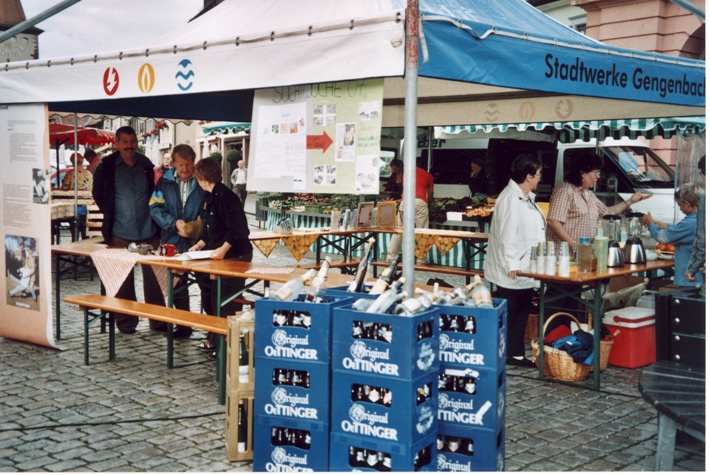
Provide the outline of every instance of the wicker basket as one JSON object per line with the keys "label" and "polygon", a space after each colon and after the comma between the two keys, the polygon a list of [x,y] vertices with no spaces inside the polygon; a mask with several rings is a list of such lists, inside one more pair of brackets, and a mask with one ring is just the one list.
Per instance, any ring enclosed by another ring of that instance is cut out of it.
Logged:
{"label": "wicker basket", "polygon": [[526,327],[524,335],[525,340],[529,340],[538,339],[539,335],[539,313],[530,313],[528,318]]}
{"label": "wicker basket", "polygon": [[613,344],[613,340],[605,340],[600,342],[600,368],[599,366],[600,371],[605,371],[606,367],[607,368],[609,356]]}
{"label": "wicker basket", "polygon": [[[585,380],[592,366],[576,363],[567,352],[544,345],[544,368],[543,372],[544,376],[565,381],[570,381],[577,382]],[[543,328],[543,334],[552,320],[559,316],[566,316],[570,318],[581,328],[579,321],[573,315],[563,312],[559,312],[550,316],[546,321]],[[539,368],[539,343],[536,338],[531,341],[533,359]]]}

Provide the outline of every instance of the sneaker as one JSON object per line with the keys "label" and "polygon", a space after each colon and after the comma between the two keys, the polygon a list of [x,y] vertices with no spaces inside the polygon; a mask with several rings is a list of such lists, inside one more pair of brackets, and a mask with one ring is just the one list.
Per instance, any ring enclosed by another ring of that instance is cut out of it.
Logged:
{"label": "sneaker", "polygon": [[537,368],[534,362],[524,357],[520,359],[513,357],[508,357],[505,364],[509,365],[516,366],[524,368]]}

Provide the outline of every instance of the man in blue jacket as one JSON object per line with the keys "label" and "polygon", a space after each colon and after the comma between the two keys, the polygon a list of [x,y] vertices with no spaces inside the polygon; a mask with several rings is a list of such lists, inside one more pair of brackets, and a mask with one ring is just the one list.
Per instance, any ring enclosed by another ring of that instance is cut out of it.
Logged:
{"label": "man in blue jacket", "polygon": [[[171,244],[176,246],[178,252],[186,252],[194,242],[200,233],[199,225],[204,208],[204,195],[193,174],[196,155],[193,149],[189,145],[181,144],[175,147],[172,152],[173,167],[165,172],[157,182],[150,201],[150,215],[161,230],[160,240],[162,244]],[[189,311],[189,292],[183,280],[176,285],[178,289],[174,294],[174,307]],[[179,326],[173,335],[178,338],[189,338],[192,332],[192,328]],[[166,331],[166,323],[150,320],[150,328],[159,331]]]}

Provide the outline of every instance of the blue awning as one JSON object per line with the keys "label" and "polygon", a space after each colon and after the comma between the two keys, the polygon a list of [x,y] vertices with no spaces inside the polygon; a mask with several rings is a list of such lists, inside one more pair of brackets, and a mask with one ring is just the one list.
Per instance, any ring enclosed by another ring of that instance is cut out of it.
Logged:
{"label": "blue awning", "polygon": [[435,135],[439,138],[443,137],[476,138],[505,137],[514,138],[521,134],[532,131],[556,137],[559,142],[570,143],[579,139],[587,141],[593,138],[600,140],[608,138],[618,139],[622,137],[627,137],[634,139],[641,137],[648,139],[656,137],[662,137],[668,139],[676,135],[705,134],[706,120],[704,116],[694,117],[630,119],[556,122],[506,124],[494,124],[438,127]]}

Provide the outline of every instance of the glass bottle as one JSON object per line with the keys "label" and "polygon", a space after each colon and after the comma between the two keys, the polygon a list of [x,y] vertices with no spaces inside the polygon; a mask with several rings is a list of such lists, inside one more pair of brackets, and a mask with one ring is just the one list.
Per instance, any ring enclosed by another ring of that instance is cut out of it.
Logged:
{"label": "glass bottle", "polygon": [[306,294],[305,301],[318,302],[322,301],[322,294],[325,290],[327,286],[327,276],[331,262],[329,257],[326,257],[322,264],[318,273],[313,279]]}
{"label": "glass bottle", "polygon": [[391,305],[401,298],[406,298],[406,292],[398,293],[406,281],[405,277],[401,277],[397,281],[393,282],[388,289],[378,296],[365,312],[370,313],[383,313],[390,308]]}
{"label": "glass bottle", "polygon": [[471,295],[475,306],[481,308],[493,308],[492,296],[488,287],[484,284],[479,275],[474,275],[473,289]]}
{"label": "glass bottle", "polygon": [[348,292],[361,292],[366,276],[370,252],[375,240],[374,238],[370,238],[367,242],[365,250],[356,270],[355,275],[353,280],[350,284],[347,289]]}
{"label": "glass bottle", "polygon": [[388,267],[383,270],[375,284],[371,287],[369,294],[380,294],[385,291],[392,282],[396,273],[397,267],[401,259],[401,254],[398,254],[390,263]]}
{"label": "glass bottle", "polygon": [[249,330],[242,330],[240,335],[239,348],[239,361],[238,378],[240,383],[249,383],[249,353],[248,348],[246,342],[249,334]]}
{"label": "glass bottle", "polygon": [[305,282],[309,281],[316,273],[316,269],[310,269],[304,274],[285,283],[275,292],[271,294],[269,298],[272,300],[285,301],[292,301],[297,298],[305,286]]}
{"label": "glass bottle", "polygon": [[242,453],[246,452],[246,443],[248,435],[248,424],[246,410],[246,404],[244,399],[239,399],[238,404],[238,417],[237,440],[237,452]]}

